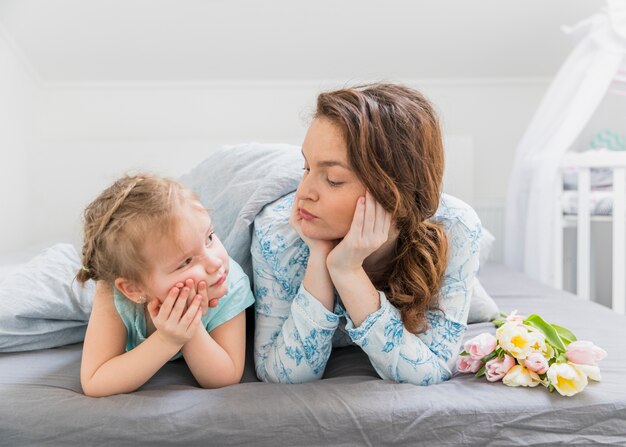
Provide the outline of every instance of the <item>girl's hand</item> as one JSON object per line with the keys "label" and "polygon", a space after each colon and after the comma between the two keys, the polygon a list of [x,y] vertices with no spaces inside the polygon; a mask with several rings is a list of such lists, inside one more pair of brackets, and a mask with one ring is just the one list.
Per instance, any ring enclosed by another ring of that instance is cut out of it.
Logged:
{"label": "girl's hand", "polygon": [[201,300],[200,306],[202,310],[202,315],[205,315],[207,312],[209,307],[213,308],[217,306],[220,298],[214,298],[209,301],[208,294],[208,289],[205,281],[200,281],[196,289],[193,279],[187,279],[184,284],[181,281],[174,286],[181,289],[185,286],[189,288],[191,292],[187,303],[187,307],[191,305],[194,298],[199,296]]}
{"label": "girl's hand", "polygon": [[201,297],[196,294],[192,301],[191,305],[187,306],[187,303],[192,290],[185,286],[182,290],[177,287],[173,287],[170,291],[168,295],[162,303],[157,299],[153,299],[148,303],[147,308],[156,329],[156,333],[167,343],[181,346],[188,342],[195,334],[200,324],[202,315],[201,302]]}
{"label": "girl's hand", "polygon": [[325,256],[332,250],[335,245],[335,241],[331,241],[318,239],[313,239],[308,237],[303,234],[301,226],[302,219],[298,212],[298,200],[296,197],[293,204],[289,221],[290,225],[294,228],[300,237],[307,245],[311,253],[319,253]]}
{"label": "girl's hand", "polygon": [[384,209],[380,203],[376,202],[372,195],[367,191],[365,196],[358,199],[351,227],[348,233],[343,239],[330,253],[327,258],[327,265],[330,270],[349,270],[353,271],[361,268],[365,259],[384,244],[388,240],[391,223],[391,214]]}

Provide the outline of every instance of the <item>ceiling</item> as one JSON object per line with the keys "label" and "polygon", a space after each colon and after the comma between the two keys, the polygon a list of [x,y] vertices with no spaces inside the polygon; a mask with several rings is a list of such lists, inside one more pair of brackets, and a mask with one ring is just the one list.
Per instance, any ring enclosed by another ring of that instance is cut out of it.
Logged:
{"label": "ceiling", "polygon": [[340,0],[295,1],[288,0],[0,0],[0,26],[40,79],[46,82],[179,81],[247,80],[390,79],[552,77],[571,49],[573,42],[560,30],[561,25],[571,25],[599,10],[605,4],[605,0],[412,0],[408,1]]}

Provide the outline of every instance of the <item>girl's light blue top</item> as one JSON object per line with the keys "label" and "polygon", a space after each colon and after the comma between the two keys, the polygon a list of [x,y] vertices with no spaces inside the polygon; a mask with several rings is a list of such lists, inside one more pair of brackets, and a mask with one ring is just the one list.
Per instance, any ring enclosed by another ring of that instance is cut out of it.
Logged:
{"label": "girl's light blue top", "polygon": [[443,194],[437,211],[431,220],[441,223],[447,234],[449,243],[449,260],[441,289],[439,306],[445,313],[430,310],[426,315],[429,329],[417,336],[404,329],[399,310],[388,301],[384,293],[379,291],[381,307],[369,316],[359,327],[355,327],[336,293],[334,311],[330,312],[302,286],[309,254],[308,247],[289,224],[290,213],[294,198],[293,192],[266,206],[256,218],[251,249],[254,279],[256,324],[254,358],[258,377],[266,382],[299,383],[321,378],[333,346],[359,345],[364,351],[382,379],[421,385],[433,384],[449,379],[466,328],[472,290],[479,263],[479,241],[482,229],[479,218],[471,207],[457,198]]}
{"label": "girl's light blue top", "polygon": [[[208,309],[207,313],[202,318],[202,323],[209,333],[214,329],[234,317],[254,303],[254,298],[250,286],[249,279],[240,266],[230,257],[230,269],[227,277],[228,291],[219,301],[216,307]],[[124,296],[119,290],[114,288],[114,301],[116,309],[121,318],[127,330],[126,351],[132,350],[146,339],[146,319],[143,305],[137,304]],[[180,358],[182,354],[178,352],[170,361]]]}

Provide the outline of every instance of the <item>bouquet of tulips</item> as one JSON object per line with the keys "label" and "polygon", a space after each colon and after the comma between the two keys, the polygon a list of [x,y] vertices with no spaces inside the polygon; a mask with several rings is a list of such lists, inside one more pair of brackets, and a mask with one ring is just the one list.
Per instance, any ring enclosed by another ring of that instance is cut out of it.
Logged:
{"label": "bouquet of tulips", "polygon": [[520,386],[534,387],[540,384],[546,387],[551,392],[556,389],[562,396],[572,396],[582,391],[588,385],[588,378],[597,382],[601,379],[598,362],[606,356],[606,352],[589,341],[578,341],[573,333],[564,327],[548,323],[536,314],[526,317],[519,315],[514,311],[509,315],[501,314],[502,318],[492,321],[498,327],[495,338],[491,333],[483,333],[466,342],[457,360],[457,368],[460,373],[475,373],[476,377],[485,376],[489,382],[501,381],[506,385],[515,387]]}

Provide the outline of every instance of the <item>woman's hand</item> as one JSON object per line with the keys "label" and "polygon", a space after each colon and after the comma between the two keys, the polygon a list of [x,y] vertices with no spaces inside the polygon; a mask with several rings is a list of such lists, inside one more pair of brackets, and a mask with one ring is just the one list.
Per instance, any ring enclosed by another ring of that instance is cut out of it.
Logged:
{"label": "woman's hand", "polygon": [[201,296],[196,294],[191,303],[191,305],[187,306],[188,300],[192,292],[189,287],[183,287],[182,290],[177,287],[173,287],[163,302],[161,303],[159,299],[153,299],[148,303],[147,308],[156,329],[156,332],[165,343],[181,346],[188,342],[195,334],[200,324],[202,314],[201,303],[202,299]]}
{"label": "woman's hand", "polygon": [[347,235],[343,239],[330,253],[327,258],[327,265],[330,270],[355,271],[361,268],[365,259],[379,248],[388,240],[391,224],[391,214],[384,209],[381,204],[376,201],[368,190],[365,197],[358,198],[352,223]]}
{"label": "woman's hand", "polygon": [[327,256],[335,246],[335,241],[331,241],[318,239],[313,239],[308,237],[303,234],[301,226],[302,219],[298,212],[298,199],[296,198],[293,204],[289,221],[290,225],[294,228],[300,237],[307,245],[311,254],[314,255],[318,254],[323,256]]}

